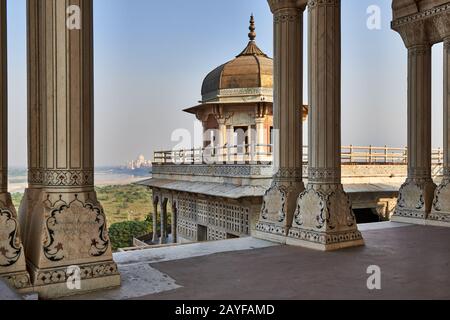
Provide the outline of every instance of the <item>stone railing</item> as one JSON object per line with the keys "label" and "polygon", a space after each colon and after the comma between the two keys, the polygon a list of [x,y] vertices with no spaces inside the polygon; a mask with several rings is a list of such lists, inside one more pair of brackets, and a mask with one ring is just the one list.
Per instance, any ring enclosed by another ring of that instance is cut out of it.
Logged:
{"label": "stone railing", "polygon": [[[154,163],[158,165],[171,165],[176,164],[180,165],[195,164],[216,164],[220,165],[229,164],[262,164],[271,165],[273,158],[273,145],[240,145],[237,146],[213,147],[181,150],[165,151],[159,151],[154,153]],[[407,165],[407,148],[399,148],[366,146],[354,146],[343,146],[341,155],[343,164],[387,164],[391,165],[396,164],[403,165]],[[433,165],[442,165],[444,158],[443,150],[439,148],[433,150],[432,157],[432,161]],[[303,157],[304,164],[308,163],[308,147],[304,146]]]}

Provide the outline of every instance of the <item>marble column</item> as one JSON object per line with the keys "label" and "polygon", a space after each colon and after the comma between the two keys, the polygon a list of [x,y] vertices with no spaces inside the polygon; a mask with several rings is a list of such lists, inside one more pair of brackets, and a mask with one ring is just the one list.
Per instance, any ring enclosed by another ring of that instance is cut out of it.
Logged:
{"label": "marble column", "polygon": [[156,196],[153,201],[153,205],[152,222],[153,235],[152,242],[154,244],[158,243],[159,238],[158,237],[158,233],[157,229],[158,223],[158,204],[159,200]]}
{"label": "marble column", "polygon": [[446,226],[450,226],[450,129],[450,54],[450,35],[444,39],[444,85],[444,138],[443,142],[444,148],[444,174],[442,182],[435,192],[435,197],[431,214],[429,215],[429,219],[439,224],[445,224]]}
{"label": "marble column", "polygon": [[256,139],[256,161],[268,161],[262,155],[268,153],[268,148],[262,146],[268,144],[266,140],[266,122],[267,110],[265,104],[258,104],[256,111],[255,126],[256,124],[256,136],[255,141]]}
{"label": "marble column", "polygon": [[224,118],[219,118],[217,119],[219,126],[219,139],[218,148],[217,150],[218,156],[217,158],[219,163],[222,163],[226,161],[226,149],[224,148],[227,143],[228,143],[227,138],[227,130],[226,119]]}
{"label": "marble column", "polygon": [[10,193],[8,191],[8,99],[7,76],[7,25],[6,0],[0,0],[0,276],[10,283],[13,287],[24,292],[30,289],[31,285],[29,275],[26,269],[26,264],[24,248],[21,242],[16,210],[12,202]]}
{"label": "marble column", "polygon": [[[40,198],[33,211],[29,230],[31,234],[27,246],[26,256],[33,283],[41,298],[53,298],[120,286],[120,276],[116,265],[113,261],[105,214],[94,189],[94,172],[93,65],[93,0],[71,0],[67,1],[39,0],[38,9],[39,41],[43,48],[41,59],[30,61],[31,69],[36,68],[36,64],[40,64],[42,79],[39,91],[42,96],[42,119],[41,126],[43,142],[43,180]],[[72,274],[68,266],[77,266],[81,272],[81,290],[70,290],[66,282]],[[69,29],[67,21],[68,17],[68,6],[73,6],[70,11],[74,19],[80,19],[80,29]],[[30,35],[35,33],[35,25],[30,22]]]}
{"label": "marble column", "polygon": [[168,200],[166,199],[160,201],[161,209],[160,219],[161,227],[161,231],[160,244],[166,244],[167,242],[167,206]]}
{"label": "marble column", "polygon": [[274,165],[275,173],[271,187],[265,194],[259,220],[256,227],[255,235],[260,238],[285,243],[292,222],[298,195],[305,189],[302,180],[302,129],[301,120],[302,109],[298,107],[303,104],[303,12],[307,1],[287,0],[282,1],[274,0],[268,0],[274,16],[274,104],[273,108],[274,120]]}
{"label": "marble column", "polygon": [[299,196],[292,228],[290,230],[287,243],[291,245],[298,245],[323,251],[340,249],[346,247],[363,245],[362,235],[358,230],[350,199],[344,191],[341,181],[341,0],[317,1],[310,0],[308,4],[309,18],[309,97],[310,101],[309,132],[309,153],[308,185],[306,190]]}
{"label": "marble column", "polygon": [[431,174],[432,150],[431,108],[432,102],[432,58],[431,45],[428,41],[425,23],[418,22],[409,24],[398,29],[403,38],[408,49],[408,110],[407,114],[408,122],[408,178],[400,189],[398,202],[392,221],[423,224],[431,210],[436,186],[433,182]]}
{"label": "marble column", "polygon": [[28,186],[24,194],[19,210],[20,224],[23,235],[23,241],[26,249],[32,235],[30,231],[31,216],[32,212],[39,199],[42,190],[43,176],[43,141],[42,137],[43,132],[41,124],[42,120],[42,100],[41,87],[45,80],[41,71],[42,61],[43,56],[40,52],[44,49],[39,39],[39,33],[44,30],[38,18],[39,10],[39,0],[27,0],[27,49],[28,71],[28,102],[27,121],[28,127],[27,138],[28,142],[27,146],[28,152]]}
{"label": "marble column", "polygon": [[230,118],[232,114],[225,112],[223,106],[219,105],[214,107],[214,111],[213,113],[216,120],[218,124],[218,147],[217,151],[218,155],[216,158],[219,163],[226,162],[227,158],[227,149],[223,148],[229,143],[228,138],[227,123]]}

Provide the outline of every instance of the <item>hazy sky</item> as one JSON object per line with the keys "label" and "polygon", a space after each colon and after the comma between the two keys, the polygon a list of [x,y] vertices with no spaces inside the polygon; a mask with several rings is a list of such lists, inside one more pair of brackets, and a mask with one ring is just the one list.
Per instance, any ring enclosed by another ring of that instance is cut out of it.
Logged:
{"label": "hazy sky", "polygon": [[[170,141],[173,130],[183,128],[193,131],[195,118],[180,111],[196,104],[199,99],[202,80],[209,71],[240,53],[247,43],[249,14],[253,12],[256,19],[258,46],[272,57],[272,17],[266,0],[178,0],[164,1],[142,0],[94,0],[95,12],[95,103],[96,165],[118,165],[135,158],[141,153],[150,159],[154,150],[169,149],[178,143]],[[407,52],[398,34],[390,30],[391,0],[342,0],[342,29],[343,33],[342,56],[342,122],[343,144],[406,146],[406,78]],[[10,166],[24,166],[26,162],[26,40],[25,0],[8,0],[9,56]],[[433,146],[442,146],[442,44],[433,48]],[[367,7],[375,4],[381,8],[382,30],[371,31],[366,27]]]}

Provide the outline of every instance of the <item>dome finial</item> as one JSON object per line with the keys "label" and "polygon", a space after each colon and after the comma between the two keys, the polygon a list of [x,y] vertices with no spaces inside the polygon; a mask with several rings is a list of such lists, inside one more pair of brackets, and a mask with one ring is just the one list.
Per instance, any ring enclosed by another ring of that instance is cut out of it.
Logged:
{"label": "dome finial", "polygon": [[256,33],[255,30],[256,30],[255,26],[255,22],[253,13],[251,14],[250,23],[250,28],[249,26],[250,33],[248,34],[250,41],[255,41],[256,37]]}

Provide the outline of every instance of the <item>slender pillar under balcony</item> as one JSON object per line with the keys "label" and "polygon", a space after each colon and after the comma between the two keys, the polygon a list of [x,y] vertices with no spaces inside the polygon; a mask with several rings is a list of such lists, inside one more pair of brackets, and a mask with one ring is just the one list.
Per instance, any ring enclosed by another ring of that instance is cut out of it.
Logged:
{"label": "slender pillar under balcony", "polygon": [[227,135],[227,131],[226,118],[220,117],[217,118],[217,119],[219,126],[219,135],[218,140],[219,138],[218,148],[216,151],[218,155],[217,160],[220,164],[226,161],[226,151],[224,147],[226,146],[228,142]]}
{"label": "slender pillar under balcony", "polygon": [[28,186],[24,194],[19,210],[20,223],[23,236],[23,241],[26,249],[32,235],[29,231],[30,227],[32,211],[40,197],[43,180],[43,141],[42,136],[43,132],[41,123],[42,121],[42,109],[41,111],[42,100],[41,87],[45,80],[41,71],[43,57],[40,53],[43,49],[39,40],[39,32],[43,31],[43,25],[39,24],[40,20],[38,19],[39,9],[39,0],[28,0],[27,5],[28,28],[27,45],[28,73],[28,110],[27,114],[28,130],[27,140],[28,158]]}
{"label": "slender pillar under balcony", "polygon": [[309,153],[308,184],[307,188],[299,197],[292,228],[289,233],[287,244],[307,247],[320,250],[333,250],[346,247],[364,245],[362,235],[358,230],[350,199],[344,191],[341,181],[341,0],[331,0],[327,1],[308,1],[309,21],[309,97],[310,101],[309,122]]}
{"label": "slender pillar under balcony", "polygon": [[444,174],[442,182],[436,191],[432,211],[429,217],[430,220],[439,223],[443,223],[450,226],[450,129],[450,55],[450,35],[444,41],[444,120]]}
{"label": "slender pillar under balcony", "polygon": [[173,243],[177,243],[178,242],[177,227],[177,203],[174,201],[172,201],[172,216],[171,225],[172,241]]}
{"label": "slender pillar under balcony", "polygon": [[282,1],[268,0],[274,16],[274,104],[273,108],[274,120],[274,161],[275,173],[272,185],[265,195],[259,220],[256,227],[256,237],[284,243],[292,223],[297,197],[305,189],[302,180],[302,109],[299,107],[303,105],[303,12],[307,1],[288,0]]}
{"label": "slender pillar under balcony", "polygon": [[153,234],[152,243],[155,244],[158,242],[158,233],[157,229],[158,221],[157,216],[158,218],[158,204],[159,200],[156,196],[153,201],[153,207],[152,220],[152,224]]}
{"label": "slender pillar under balcony", "polygon": [[[30,236],[26,252],[27,260],[33,283],[41,298],[53,298],[120,286],[120,277],[116,265],[113,261],[105,214],[94,189],[94,168],[93,69],[93,0],[71,0],[67,1],[39,0],[38,26],[43,26],[39,33],[39,41],[42,46],[42,81],[40,91],[43,103],[42,110],[43,118],[41,124],[43,132],[44,154],[42,191],[31,217]],[[70,290],[66,282],[73,273],[70,266],[76,266],[80,269],[81,281],[81,289]],[[68,28],[68,11],[73,19],[79,19],[80,28]],[[30,35],[35,33],[35,25],[30,23]]]}
{"label": "slender pillar under balcony", "polygon": [[256,109],[256,119],[255,117],[256,131],[256,160],[259,161],[266,161],[266,159],[262,156],[268,153],[267,147],[263,146],[268,144],[266,140],[266,122],[267,110],[265,104],[260,104]]}
{"label": "slender pillar under balcony", "polygon": [[160,216],[161,230],[160,244],[166,244],[167,242],[167,206],[168,200],[166,199],[161,199],[160,203],[161,207],[161,212]]}
{"label": "slender pillar under balcony", "polygon": [[24,248],[21,242],[16,210],[12,202],[10,193],[8,191],[8,109],[7,68],[7,25],[6,0],[0,0],[0,277],[4,278],[15,288],[23,291],[30,288],[31,284],[29,275],[26,269],[26,264]]}
{"label": "slender pillar under balcony", "polygon": [[400,189],[398,203],[392,221],[424,224],[431,210],[436,186],[433,182],[431,174],[432,150],[431,146],[432,140],[431,118],[432,86],[432,57],[431,46],[426,37],[425,24],[419,22],[411,24],[397,30],[402,36],[408,49],[408,178]]}

